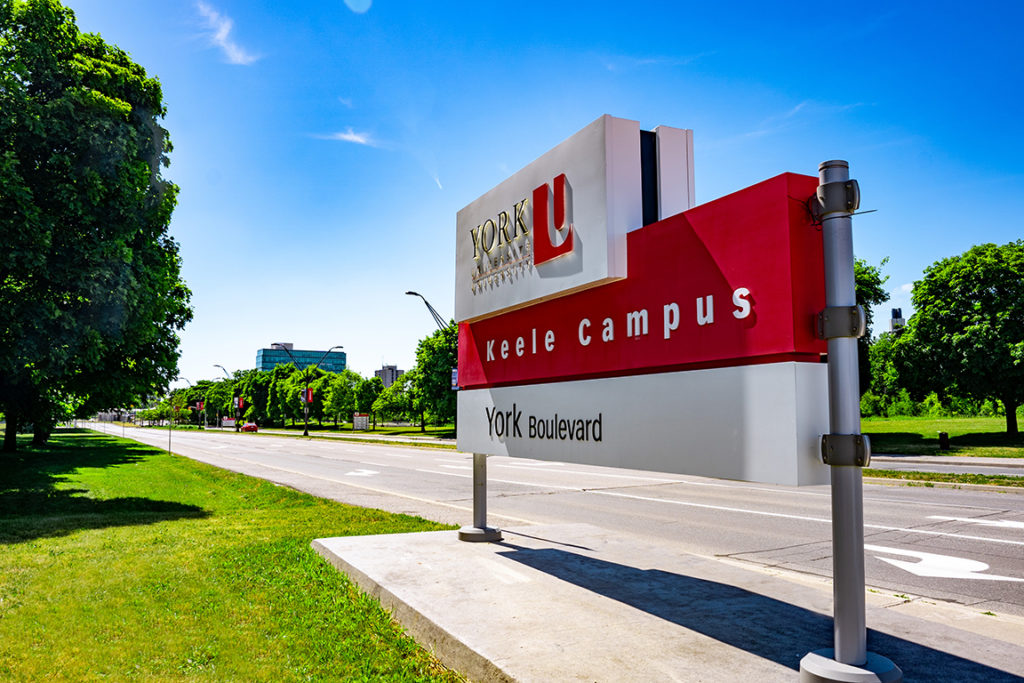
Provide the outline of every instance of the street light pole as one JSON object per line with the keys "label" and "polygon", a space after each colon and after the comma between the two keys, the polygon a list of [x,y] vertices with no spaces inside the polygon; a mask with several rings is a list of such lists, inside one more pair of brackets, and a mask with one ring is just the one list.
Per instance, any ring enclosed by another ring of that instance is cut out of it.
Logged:
{"label": "street light pole", "polygon": [[[177,409],[173,402],[173,399],[169,400],[171,411],[169,419],[168,444],[168,455],[172,455],[171,449],[172,445],[171,444],[174,421],[174,417],[177,411]],[[191,387],[192,385],[190,381],[183,377],[179,377],[176,379],[182,379]]]}
{"label": "street light pole", "polygon": [[[241,431],[241,425],[239,425],[239,407],[238,396],[231,395],[231,400],[235,402],[231,406],[234,417],[234,431]],[[234,394],[234,381],[227,373],[227,369],[215,363],[212,367],[221,369],[228,382],[231,382],[231,394]]]}
{"label": "street light pole", "polygon": [[426,299],[424,296],[414,291],[407,291],[405,295],[415,296],[421,298],[438,326],[440,330],[444,331],[447,327],[442,317]]}
{"label": "street light pole", "polygon": [[[424,296],[414,291],[407,291],[406,295],[419,297],[423,301],[438,327],[443,334],[448,328],[442,317],[426,299]],[[453,417],[453,426],[457,434],[457,405],[455,413]],[[457,346],[458,342],[456,336],[455,346],[456,364],[457,362]]]}
{"label": "street light pole", "polygon": [[[328,354],[335,350],[339,350],[344,347],[340,345],[336,345],[328,349],[314,365],[308,366],[304,370],[304,392],[302,396],[304,412],[304,429],[303,436],[308,437],[309,403],[309,373],[305,371],[310,367],[314,369],[318,368]],[[287,347],[278,343],[274,343],[270,346],[284,350],[298,368],[298,362]]]}

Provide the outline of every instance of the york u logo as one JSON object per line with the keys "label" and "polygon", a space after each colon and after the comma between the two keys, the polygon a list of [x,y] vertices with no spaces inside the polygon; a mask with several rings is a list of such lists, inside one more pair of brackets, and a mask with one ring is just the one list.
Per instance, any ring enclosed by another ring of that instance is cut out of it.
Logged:
{"label": "york u logo", "polygon": [[472,283],[471,290],[475,295],[529,276],[532,269],[566,255],[579,252],[572,213],[573,202],[572,187],[563,173],[550,182],[539,186],[528,196],[515,203],[510,211],[500,211],[495,218],[489,218],[469,231],[473,247]]}
{"label": "york u logo", "polygon": [[555,177],[552,184],[546,183],[534,189],[532,196],[533,210],[533,249],[534,265],[540,265],[572,252],[574,248],[575,232],[572,220],[572,189],[564,173]]}

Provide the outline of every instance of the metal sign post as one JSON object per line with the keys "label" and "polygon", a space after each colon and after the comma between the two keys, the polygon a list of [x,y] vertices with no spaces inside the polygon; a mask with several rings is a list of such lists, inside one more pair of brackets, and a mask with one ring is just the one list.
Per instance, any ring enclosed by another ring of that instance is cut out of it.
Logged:
{"label": "metal sign post", "polygon": [[819,315],[819,336],[827,339],[830,433],[822,437],[822,457],[831,470],[834,608],[834,648],[819,650],[806,655],[801,661],[801,682],[808,683],[823,681],[868,682],[894,682],[902,680],[902,672],[892,661],[866,650],[865,585],[862,468],[870,461],[870,443],[860,432],[859,386],[857,338],[864,334],[864,311],[856,304],[851,215],[859,207],[859,189],[856,181],[849,178],[849,167],[846,161],[834,160],[820,163],[817,196],[822,224],[827,308]]}
{"label": "metal sign post", "polygon": [[502,541],[502,536],[500,529],[487,526],[486,518],[487,514],[486,501],[487,482],[486,465],[487,455],[482,453],[473,453],[473,526],[460,528],[458,536],[460,540],[472,542],[483,542]]}

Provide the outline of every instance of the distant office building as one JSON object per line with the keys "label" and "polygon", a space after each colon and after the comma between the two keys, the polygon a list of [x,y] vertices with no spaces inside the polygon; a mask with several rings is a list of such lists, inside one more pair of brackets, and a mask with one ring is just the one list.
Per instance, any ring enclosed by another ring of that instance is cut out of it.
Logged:
{"label": "distant office building", "polygon": [[384,387],[386,388],[392,385],[399,377],[403,375],[405,371],[397,369],[397,365],[384,365],[381,369],[374,372],[374,376],[381,378]]}
{"label": "distant office building", "polygon": [[269,348],[262,348],[257,351],[256,368],[265,371],[271,370],[278,365],[294,362],[299,370],[313,365],[323,358],[318,367],[324,370],[335,373],[339,373],[346,369],[346,353],[342,351],[332,351],[325,356],[323,350],[295,350],[293,343],[281,343],[280,345]]}
{"label": "distant office building", "polygon": [[892,308],[892,316],[890,322],[890,328],[893,332],[906,326],[906,322],[902,315],[901,308]]}

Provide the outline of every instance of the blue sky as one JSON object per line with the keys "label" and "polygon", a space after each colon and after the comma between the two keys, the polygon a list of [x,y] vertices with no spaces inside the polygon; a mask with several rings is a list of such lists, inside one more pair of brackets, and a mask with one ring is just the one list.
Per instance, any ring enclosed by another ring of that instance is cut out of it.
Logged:
{"label": "blue sky", "polygon": [[310,0],[300,3],[229,0],[67,0],[82,28],[123,48],[162,82],[174,150],[167,176],[182,188],[171,229],[182,250],[185,278],[192,290],[195,318],[182,334],[181,376],[193,381],[219,376],[215,363],[234,369],[254,367],[257,349],[282,340],[307,349],[344,344],[350,367],[366,376],[383,363],[412,367],[416,342],[435,328],[420,300],[403,295],[410,288],[423,293],[446,318],[453,314],[455,212],[603,113],[638,120],[645,129],[663,125],[694,129],[697,203],[706,202],[785,171],[816,175],[819,161],[846,158],[862,188],[862,208],[878,211],[854,219],[856,254],[876,265],[885,257],[892,299],[877,316],[876,330],[887,329],[888,307],[909,308],[909,286],[930,263],[983,242],[1004,243],[1024,236],[1023,52],[1018,41],[1024,3],[700,3],[430,3],[377,0]]}

